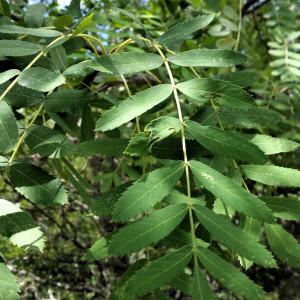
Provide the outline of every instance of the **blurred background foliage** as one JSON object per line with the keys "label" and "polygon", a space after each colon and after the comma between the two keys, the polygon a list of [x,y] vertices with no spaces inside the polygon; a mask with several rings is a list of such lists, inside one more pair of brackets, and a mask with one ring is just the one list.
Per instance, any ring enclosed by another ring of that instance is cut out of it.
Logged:
{"label": "blurred background foliage", "polygon": [[[269,133],[299,141],[300,113],[299,89],[300,70],[300,2],[295,0],[249,0],[245,1],[229,0],[116,0],[58,1],[33,1],[11,0],[8,6],[6,1],[0,0],[0,25],[10,24],[10,18],[21,24],[32,12],[36,17],[33,27],[46,26],[55,27],[60,30],[68,30],[83,17],[93,12],[92,18],[86,22],[90,34],[99,37],[106,48],[111,50],[117,44],[138,33],[147,36],[157,37],[178,22],[206,13],[214,12],[217,16],[208,29],[172,46],[173,50],[187,50],[195,48],[217,48],[234,49],[240,51],[249,57],[247,65],[239,67],[239,71],[247,70],[243,77],[249,92],[255,96],[258,105],[273,108],[286,116],[289,123],[285,128],[276,128],[276,132]],[[4,177],[0,177],[0,196],[18,203],[34,217],[47,235],[46,251],[42,254],[24,252],[12,246],[4,239],[0,238],[0,251],[18,276],[22,291],[22,299],[106,299],[117,280],[127,268],[131,258],[119,258],[87,262],[82,258],[95,239],[112,231],[118,226],[106,217],[91,216],[87,207],[81,200],[81,196],[65,176],[66,184],[71,201],[69,205],[42,209],[14,193]],[[138,159],[128,158],[129,164],[123,164],[122,159],[99,156],[94,156],[87,161],[77,157],[72,164],[93,188],[93,193],[95,198],[121,184],[125,175],[132,180],[138,177],[141,163]],[[247,271],[249,276],[264,287],[267,292],[267,299],[300,300],[300,271],[281,264],[280,269],[268,270],[258,267],[254,267]],[[122,83],[118,77],[102,74],[97,76],[92,72],[83,78],[69,82],[74,86],[82,85],[90,88],[97,98],[100,108],[106,108],[126,96]],[[63,53],[68,65],[87,59],[94,49],[82,39],[74,39],[64,44]],[[284,161],[286,166],[300,169],[299,150],[291,153],[276,155],[274,159],[277,163]],[[136,90],[142,89],[152,78],[138,76],[130,77],[129,84]],[[288,222],[285,226],[296,238],[300,239],[300,226],[295,222]],[[214,283],[213,283],[220,299],[236,299]],[[218,69],[203,69],[199,72],[204,76],[220,75]],[[189,71],[175,68],[174,72],[183,72],[176,75],[186,80],[190,78]],[[170,290],[169,294],[176,299],[189,299],[177,290]],[[71,124],[76,113],[64,115],[67,124]],[[47,168],[42,158],[33,157],[37,163]],[[133,51],[141,51],[136,45],[125,45]],[[263,187],[256,183],[252,188],[258,193]],[[278,195],[286,195],[285,189],[277,189]],[[152,158],[149,156],[145,159],[150,167]],[[110,136],[119,135],[118,131],[112,131]],[[121,136],[126,136],[126,131],[131,129],[125,128]],[[74,128],[76,134],[81,130],[78,126]],[[30,107],[25,113],[30,117]]]}

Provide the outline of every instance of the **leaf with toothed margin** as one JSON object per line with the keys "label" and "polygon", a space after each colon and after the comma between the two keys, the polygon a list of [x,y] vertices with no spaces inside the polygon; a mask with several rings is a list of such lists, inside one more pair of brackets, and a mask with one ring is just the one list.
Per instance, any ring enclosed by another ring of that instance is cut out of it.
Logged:
{"label": "leaf with toothed margin", "polygon": [[300,245],[293,235],[288,232],[284,229],[283,229],[281,225],[277,224],[265,224],[266,233],[268,241],[272,250],[277,257],[284,262],[293,267],[300,267]]}
{"label": "leaf with toothed margin", "polygon": [[97,122],[96,129],[98,131],[106,131],[114,129],[128,122],[144,113],[165,100],[171,95],[172,91],[172,86],[169,84],[159,84],[161,85],[154,86],[138,93],[126,99],[116,106],[109,110],[104,113]]}
{"label": "leaf with toothed margin", "polygon": [[249,300],[265,300],[264,293],[261,287],[257,285],[248,278],[245,274],[241,272],[235,267],[211,251],[202,247],[198,247],[197,251],[197,255],[201,263],[212,276],[224,286],[233,292],[239,297]]}
{"label": "leaf with toothed margin", "polygon": [[274,221],[271,209],[266,206],[265,203],[254,195],[248,192],[241,187],[233,180],[223,175],[219,172],[198,161],[190,161],[189,164],[197,182],[202,185],[213,194],[218,198],[222,200],[228,205],[240,212],[242,212],[246,215],[268,223],[273,223]]}
{"label": "leaf with toothed margin", "polygon": [[289,187],[300,187],[300,171],[296,169],[282,167],[269,165],[246,165],[242,167],[243,171],[248,178],[255,181],[259,182],[263,184],[276,186]]}
{"label": "leaf with toothed margin", "polygon": [[169,194],[182,175],[184,170],[184,164],[181,162],[172,162],[171,164],[155,170],[149,173],[146,177],[139,180],[130,187],[123,193],[114,210],[113,219],[117,221],[124,221],[135,217],[139,214],[151,208]]}
{"label": "leaf with toothed margin", "polygon": [[109,254],[114,255],[125,255],[139,250],[159,241],[165,237],[177,227],[183,219],[187,211],[187,206],[184,204],[177,204],[175,205],[169,206],[156,211],[140,220],[130,224],[122,229],[113,236],[109,244]]}
{"label": "leaf with toothed margin", "polygon": [[220,242],[224,245],[238,254],[256,263],[266,267],[275,267],[276,263],[273,258],[271,253],[251,235],[245,232],[240,228],[231,224],[229,220],[223,216],[217,214],[213,212],[209,209],[202,206],[198,205],[194,206],[194,210],[200,223],[211,233],[212,237]]}
{"label": "leaf with toothed margin", "polygon": [[190,260],[192,256],[192,250],[190,246],[185,246],[168,254],[152,262],[148,263],[145,267],[140,270],[128,281],[127,290],[130,294],[137,295],[143,295],[150,291],[163,286],[168,283],[172,281],[175,277],[181,273]]}

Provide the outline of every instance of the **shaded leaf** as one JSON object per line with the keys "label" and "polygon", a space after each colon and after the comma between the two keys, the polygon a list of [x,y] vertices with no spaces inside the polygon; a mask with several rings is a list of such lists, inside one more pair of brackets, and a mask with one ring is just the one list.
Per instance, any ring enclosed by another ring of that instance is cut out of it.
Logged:
{"label": "shaded leaf", "polygon": [[0,27],[0,33],[13,34],[20,34],[36,36],[41,37],[56,37],[62,34],[61,32],[55,30],[51,30],[46,28],[29,28],[13,25],[3,25],[1,26]]}
{"label": "shaded leaf", "polygon": [[[15,277],[10,271],[6,265],[0,260],[0,299],[13,300],[18,300],[20,299],[19,292],[19,287],[17,283],[17,281]],[[1,7],[1,2],[0,4],[0,9]]]}
{"label": "shaded leaf", "polygon": [[20,73],[20,71],[16,69],[11,69],[0,73],[0,85],[6,82],[17,75],[21,74]]}
{"label": "shaded leaf", "polygon": [[136,272],[136,274],[129,280],[128,285],[128,292],[134,295],[141,295],[145,294],[150,291],[162,286],[169,282],[175,277],[182,272],[184,268],[188,263],[192,256],[191,246],[185,246],[160,258],[148,264],[142,269]]}
{"label": "shaded leaf", "polygon": [[49,206],[55,204],[63,204],[67,203],[67,195],[65,191],[61,182],[57,179],[53,177],[43,170],[37,167],[26,162],[15,162],[9,169],[9,177],[12,183],[16,188],[19,193],[23,195],[31,201],[35,203],[44,205]]}

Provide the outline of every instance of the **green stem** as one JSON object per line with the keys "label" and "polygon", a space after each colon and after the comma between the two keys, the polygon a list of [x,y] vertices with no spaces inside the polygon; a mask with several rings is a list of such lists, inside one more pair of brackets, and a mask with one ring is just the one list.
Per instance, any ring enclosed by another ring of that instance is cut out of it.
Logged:
{"label": "green stem", "polygon": [[[40,52],[38,54],[24,69],[23,71],[24,71],[30,68],[45,54],[49,47],[50,47],[62,39],[66,37],[72,35],[70,34],[66,35],[62,35],[57,38],[50,43]],[[4,98],[10,91],[18,81],[20,75],[18,75],[11,83],[1,95],[0,98],[0,100],[1,102]],[[22,74],[21,72],[20,74]]]}
{"label": "green stem", "polygon": [[21,135],[13,152],[8,162],[8,166],[10,166],[14,160],[26,136],[27,131],[34,123],[38,117],[41,112],[43,108],[43,102],[39,107],[37,111],[35,113],[32,119]]}
{"label": "green stem", "polygon": [[242,12],[243,4],[243,0],[240,0],[239,5],[239,19],[238,30],[237,37],[235,45],[234,50],[237,51],[239,46],[241,33],[242,25]]}
{"label": "green stem", "polygon": [[[178,117],[181,124],[181,138],[183,155],[185,167],[186,183],[187,193],[188,197],[191,197],[191,184],[190,179],[189,164],[188,160],[186,142],[185,131],[185,127],[182,112],[178,93],[173,74],[168,61],[164,54],[161,50],[159,46],[156,44],[152,43],[153,46],[157,51],[160,55],[164,61],[165,66],[172,86]],[[193,248],[195,252],[196,246],[195,225],[194,223],[192,209],[192,205],[188,206],[190,225],[192,240]]]}

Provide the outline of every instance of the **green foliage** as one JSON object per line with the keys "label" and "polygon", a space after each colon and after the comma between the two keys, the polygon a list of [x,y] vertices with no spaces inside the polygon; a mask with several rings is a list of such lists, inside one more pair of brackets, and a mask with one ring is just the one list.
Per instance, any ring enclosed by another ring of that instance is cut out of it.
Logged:
{"label": "green foliage", "polygon": [[[104,296],[110,299],[172,299],[166,293],[170,286],[195,299],[218,299],[218,291],[211,277],[239,298],[254,300],[265,298],[262,287],[250,280],[238,266],[248,269],[256,264],[268,268],[277,268],[273,253],[283,263],[300,266],[299,243],[283,226],[280,220],[300,221],[300,201],[296,189],[300,187],[299,158],[299,89],[294,83],[299,76],[299,35],[296,24],[287,19],[285,25],[275,19],[274,12],[260,16],[268,20],[263,29],[270,48],[262,55],[259,47],[246,41],[240,42],[242,34],[255,42],[256,27],[242,17],[242,0],[239,7],[232,1],[171,1],[167,6],[165,0],[133,5],[115,1],[94,5],[92,1],[73,1],[62,13],[55,4],[37,4],[25,6],[0,0],[0,105],[0,168],[7,191],[0,202],[0,235],[23,251],[43,250],[45,237],[39,226],[51,227],[40,221],[39,215],[26,213],[35,209],[50,220],[50,224],[68,232],[62,238],[67,239],[69,234],[80,256],[79,268],[90,266],[88,276],[99,270],[106,275],[98,261],[109,262],[126,255],[129,266],[117,284]],[[1,260],[0,267],[0,299],[20,299],[15,278]],[[73,204],[80,206],[79,213],[71,211],[71,219],[80,222],[80,230],[74,227],[64,211]],[[285,18],[292,14],[290,3],[279,1],[276,7],[283,8]],[[89,293],[73,298],[100,299],[97,289],[91,288]],[[47,249],[50,260],[56,261],[54,254]],[[82,217],[93,225],[86,227]],[[243,27],[242,21],[252,25]],[[57,247],[55,256],[61,255]],[[83,242],[77,238],[83,234]]]}

